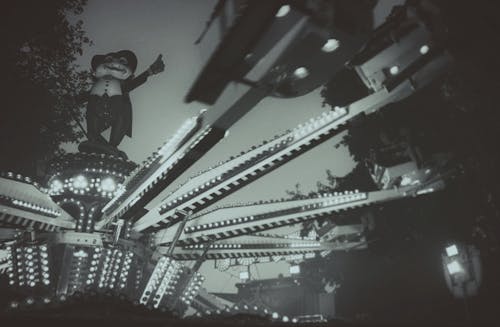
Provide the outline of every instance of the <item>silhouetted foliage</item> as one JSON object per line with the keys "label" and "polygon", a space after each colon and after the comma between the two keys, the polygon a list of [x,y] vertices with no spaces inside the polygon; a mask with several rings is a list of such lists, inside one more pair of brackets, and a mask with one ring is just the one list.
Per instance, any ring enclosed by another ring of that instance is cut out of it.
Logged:
{"label": "silhouetted foliage", "polygon": [[[376,186],[370,176],[364,163],[358,163],[351,172],[342,177],[333,175],[332,170],[326,170],[326,181],[317,181],[316,186],[316,190],[311,191],[306,194],[302,191],[299,184],[295,184],[295,189],[285,191],[291,199],[303,199],[308,197],[312,197],[324,194],[332,194],[335,192],[339,192],[356,190],[363,191],[371,191],[376,190]],[[360,208],[362,209],[348,211],[334,214],[324,217],[317,218],[316,220],[321,226],[325,221],[329,220],[337,224],[344,224],[348,223],[359,222],[359,217],[363,215],[363,212],[371,209]],[[313,228],[313,221],[305,221],[302,225],[301,235],[306,237]]]}
{"label": "silhouetted foliage", "polygon": [[[498,3],[483,1],[473,6],[465,2],[449,1],[435,1],[444,11],[443,20],[449,25],[449,38],[447,47],[455,60],[455,65],[447,76],[414,96],[382,109],[379,113],[358,119],[351,123],[342,144],[348,147],[352,156],[360,163],[389,146],[404,148],[409,145],[422,149],[424,159],[443,151],[451,153],[453,162],[458,163],[464,168],[464,175],[448,184],[444,191],[416,198],[390,202],[371,207],[375,217],[375,230],[367,251],[336,252],[319,261],[307,261],[301,266],[303,272],[313,274],[316,279],[333,279],[340,282],[337,306],[339,315],[356,318],[363,315],[376,319],[390,319],[405,321],[430,321],[463,322],[463,315],[458,314],[463,303],[453,300],[445,286],[440,256],[446,244],[457,241],[475,245],[480,249],[483,262],[484,279],[479,295],[469,300],[469,309],[473,322],[498,321],[498,280],[500,245],[498,238],[500,222],[499,152],[500,124],[496,99],[500,83],[498,73],[500,66],[499,51],[491,42],[498,30],[499,22],[494,13],[498,11]],[[340,93],[330,89],[331,83],[324,86],[323,95],[328,106],[342,105],[331,101]],[[334,269],[341,271],[332,278]],[[352,189],[353,185],[340,189]]]}
{"label": "silhouetted foliage", "polygon": [[74,63],[77,56],[82,54],[82,47],[91,43],[82,28],[82,21],[76,19],[82,13],[86,0],[60,0],[40,1],[22,0],[3,2],[1,21],[4,65],[5,69],[1,77],[4,100],[0,125],[0,149],[2,157],[0,169],[11,170],[34,175],[37,161],[61,152],[60,144],[64,142],[75,142],[82,136],[82,132],[76,129],[76,120],[82,120],[82,113],[75,97],[88,87],[89,72],[78,70]]}

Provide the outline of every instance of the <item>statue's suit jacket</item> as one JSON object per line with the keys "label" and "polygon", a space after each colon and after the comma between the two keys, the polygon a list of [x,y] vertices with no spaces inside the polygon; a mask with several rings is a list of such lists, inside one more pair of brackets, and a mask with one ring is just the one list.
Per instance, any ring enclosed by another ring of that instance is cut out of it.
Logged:
{"label": "statue's suit jacket", "polygon": [[[132,107],[129,94],[131,91],[145,83],[149,75],[148,71],[146,71],[134,78],[130,78],[121,82],[122,100],[123,106],[120,111],[123,113],[123,118],[125,121],[125,127],[126,135],[130,137],[132,136]],[[90,90],[79,97],[83,100],[88,101],[90,96]]]}

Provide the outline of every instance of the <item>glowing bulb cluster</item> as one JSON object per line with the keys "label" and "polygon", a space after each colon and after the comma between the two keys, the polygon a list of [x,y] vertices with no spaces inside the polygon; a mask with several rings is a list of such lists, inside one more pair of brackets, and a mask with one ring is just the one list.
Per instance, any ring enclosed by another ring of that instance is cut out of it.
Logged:
{"label": "glowing bulb cluster", "polygon": [[109,176],[92,177],[91,175],[86,175],[80,174],[70,178],[68,178],[63,181],[58,178],[53,179],[50,185],[48,193],[52,196],[62,195],[66,190],[77,195],[89,195],[110,198],[116,196],[122,184],[117,184],[117,178],[120,179],[123,175],[117,174],[99,169],[97,173],[105,173]]}
{"label": "glowing bulb cluster", "polygon": [[62,181],[58,179],[54,179],[50,185],[50,190],[51,194],[56,194],[62,192],[64,188],[64,185]]}
{"label": "glowing bulb cluster", "polygon": [[113,192],[115,191],[117,187],[116,183],[114,179],[110,177],[107,177],[101,181],[100,188],[105,192]]}
{"label": "glowing bulb cluster", "polygon": [[193,276],[188,284],[187,288],[184,291],[182,295],[181,300],[183,302],[187,305],[190,305],[199,292],[200,288],[203,283],[205,279],[200,273],[196,272]]}
{"label": "glowing bulb cluster", "polygon": [[146,305],[151,302],[154,308],[158,308],[160,305],[164,296],[173,294],[172,289],[174,289],[176,283],[179,278],[182,271],[182,266],[173,259],[166,257],[161,257],[158,261],[151,275],[139,301],[142,304]]}
{"label": "glowing bulb cluster", "polygon": [[[99,269],[95,269],[99,276],[98,281],[98,287],[101,288],[115,289],[117,288],[122,289],[126,288],[128,280],[128,276],[130,269],[132,260],[134,256],[132,252],[115,247],[116,248],[109,248],[101,252],[101,263]],[[89,278],[91,282],[94,280]]]}
{"label": "glowing bulb cluster", "polygon": [[46,286],[50,285],[50,273],[48,257],[48,247],[43,243],[42,245],[34,245],[18,247],[11,246],[7,247],[8,256],[8,266],[7,270],[9,279],[9,285],[13,286],[16,285],[22,287],[34,287],[40,284]]}
{"label": "glowing bulb cluster", "polygon": [[77,175],[73,180],[73,184],[72,184],[75,189],[84,189],[88,187],[88,181],[86,177],[82,175]]}

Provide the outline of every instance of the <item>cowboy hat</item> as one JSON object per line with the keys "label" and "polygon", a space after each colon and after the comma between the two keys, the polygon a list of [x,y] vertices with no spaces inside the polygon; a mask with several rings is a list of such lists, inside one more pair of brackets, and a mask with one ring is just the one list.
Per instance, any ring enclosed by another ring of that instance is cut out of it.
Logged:
{"label": "cowboy hat", "polygon": [[91,62],[91,66],[93,70],[97,70],[96,69],[99,65],[103,63],[106,57],[111,56],[114,58],[118,58],[123,57],[127,59],[129,66],[132,71],[132,73],[134,73],[137,67],[137,58],[135,54],[131,51],[129,50],[121,50],[121,51],[109,53],[104,55],[96,55],[92,58]]}

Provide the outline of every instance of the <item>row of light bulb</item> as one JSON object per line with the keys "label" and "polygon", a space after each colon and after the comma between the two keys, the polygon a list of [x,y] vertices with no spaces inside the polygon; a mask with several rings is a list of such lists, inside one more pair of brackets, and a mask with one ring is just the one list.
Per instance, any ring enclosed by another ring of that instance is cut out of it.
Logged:
{"label": "row of light bulb", "polygon": [[[292,131],[294,139],[298,140],[307,135],[324,127],[334,121],[346,115],[347,115],[347,109],[343,107],[334,107],[334,109],[323,113],[318,117],[316,118],[311,118],[308,122],[304,124],[300,124]],[[332,124],[331,128],[335,127]]]}
{"label": "row of light bulb", "polygon": [[[219,175],[198,186],[194,188],[190,191],[160,206],[158,210],[160,214],[164,214],[167,210],[171,208],[204,191],[204,189],[215,186],[215,185],[223,180],[223,176]],[[292,137],[288,137],[288,138],[274,145],[270,148],[266,149],[266,151],[273,151],[280,148],[284,147],[288,142],[292,140]],[[249,159],[246,161],[251,161],[256,159],[257,157],[266,155],[266,152],[259,152],[256,156]],[[239,157],[237,157],[220,164],[224,164],[233,160],[239,160]],[[268,146],[269,144],[265,141],[262,146]],[[228,173],[226,171],[223,175]],[[179,187],[180,189],[184,184]],[[175,191],[171,193],[172,195]]]}
{"label": "row of light bulb", "polygon": [[202,191],[206,188],[213,186],[222,180],[222,176],[218,176],[214,178],[213,178],[190,191],[165,204],[161,205],[159,208],[159,213],[162,214],[169,208],[182,202]]}
{"label": "row of light bulb", "polygon": [[[208,247],[211,248],[227,248],[227,249],[231,248],[235,249],[238,248],[242,248],[242,245],[240,244],[233,244],[225,243],[222,243],[218,244],[212,244]],[[207,246],[203,244],[191,244],[193,245],[188,245],[184,247],[187,249],[203,249]]]}
{"label": "row of light bulb", "polygon": [[172,138],[166,142],[158,152],[158,155],[162,156],[166,159],[179,147],[179,143],[196,127],[198,117],[192,117],[187,119],[176,132]]}
{"label": "row of light bulb", "polygon": [[121,289],[125,288],[130,269],[132,260],[134,254],[130,251],[126,253],[124,262],[121,269],[120,276],[120,282],[119,286]]}
{"label": "row of light bulb", "polygon": [[226,226],[243,223],[251,221],[252,221],[256,218],[253,216],[247,216],[245,217],[241,217],[232,219],[224,220],[223,221],[204,224],[199,225],[195,226],[189,226],[185,228],[185,232],[191,232],[204,230],[216,227],[222,226]]}
{"label": "row of light bulb", "polygon": [[200,273],[196,272],[192,278],[188,286],[184,292],[182,298],[181,296],[181,301],[185,303],[186,305],[190,305],[194,298],[198,294],[199,290],[205,279]]}
{"label": "row of light bulb", "polygon": [[192,302],[194,298],[197,295],[199,287],[196,287],[194,288],[184,292],[182,298],[181,296],[181,301],[185,303],[186,305],[190,305]]}
{"label": "row of light bulb", "polygon": [[[259,309],[256,305],[251,308],[246,304],[245,304],[241,306],[235,305],[232,308],[226,307],[224,311],[227,313],[231,313],[231,311],[238,312],[246,311],[250,311],[252,310],[257,312]],[[277,312],[273,312],[272,314],[271,312],[271,318],[275,320],[277,320],[281,318],[281,321],[286,323],[291,321],[289,317],[285,315],[281,316]],[[222,315],[222,310],[218,309],[213,312],[209,310],[205,310],[204,314],[208,315],[212,315],[213,314],[218,315]],[[269,309],[265,308],[261,311],[266,315],[270,314]],[[298,319],[294,316],[291,320],[292,323],[298,323]],[[201,312],[198,312],[196,316],[200,317],[202,316]]]}
{"label": "row of light bulb", "polygon": [[147,288],[151,294],[155,292],[155,296],[153,300],[153,307],[158,308],[160,304],[163,297],[167,294],[171,294],[171,290],[174,288],[173,283],[174,285],[179,278],[180,271],[182,266],[174,260],[169,259],[171,258],[166,258],[166,260],[162,260],[159,266],[156,266]]}
{"label": "row of light bulb", "polygon": [[158,261],[144,290],[139,300],[140,303],[146,305],[148,302],[151,296],[155,291],[157,287],[159,282],[161,281],[160,278],[162,278],[173,260],[168,257],[162,256]]}
{"label": "row of light bulb", "polygon": [[85,284],[90,285],[94,283],[98,268],[98,264],[99,264],[102,251],[103,250],[99,247],[95,247],[90,262],[91,266],[90,266],[88,275],[87,276],[87,280]]}
{"label": "row of light bulb", "polygon": [[[315,203],[301,206],[300,209],[302,211],[314,209],[323,206],[335,205],[354,201],[366,199],[368,194],[364,193],[360,193],[356,190],[357,191],[345,191],[344,194],[346,195],[339,195],[339,193],[335,192],[333,197],[325,195],[325,200],[321,203]],[[270,217],[267,213],[266,215],[249,216],[230,219],[217,222],[210,223],[193,226],[187,226],[184,231],[187,233],[191,233],[196,231],[200,231],[209,229],[214,228],[239,224],[255,220],[258,220],[263,217]]]}
{"label": "row of light bulb", "polygon": [[19,199],[13,199],[12,202],[15,205],[23,207],[37,211],[55,217],[59,216],[61,212],[57,210],[41,206],[37,204],[31,203],[27,201],[17,200]]}
{"label": "row of light bulb", "polygon": [[[141,190],[140,191],[137,196],[129,202],[122,206],[120,211],[116,212],[115,217],[119,217],[149,191],[157,181],[163,179],[172,168],[188,153],[185,151],[177,154],[175,157],[171,159],[167,166],[164,164],[159,167],[154,168],[150,168],[150,166],[154,160],[149,160],[133,171],[125,181],[124,184],[124,188],[119,186],[115,195],[107,205],[101,211],[106,212],[116,209],[118,207],[117,200],[123,196],[128,189],[129,192]],[[143,175],[141,172],[153,169],[154,175],[153,173],[154,179],[152,180],[143,181],[142,178],[136,178]],[[210,131],[210,127],[207,127],[203,134],[195,140],[195,142],[191,144],[190,148],[192,148]],[[133,185],[137,183],[139,185]],[[162,159],[161,163],[163,163]]]}
{"label": "row of light bulb", "polygon": [[[129,253],[125,254],[125,258],[121,258],[124,256],[123,252],[119,249],[112,249],[114,250],[108,249],[106,250],[106,254],[102,269],[100,281],[98,286],[101,288],[106,287],[111,288],[115,287],[115,282],[120,281],[119,288],[125,288],[131,261],[131,254]],[[123,260],[123,266],[121,264]]]}
{"label": "row of light bulb", "polygon": [[114,196],[114,192],[117,190],[118,186],[114,178],[110,177],[100,178],[93,178],[89,180],[86,176],[82,175],[77,175],[77,176],[67,179],[63,182],[58,179],[53,180],[50,185],[49,195],[57,195],[62,193],[66,189],[76,194],[83,195],[91,191],[91,189],[95,189],[98,192],[105,197],[110,197]]}

